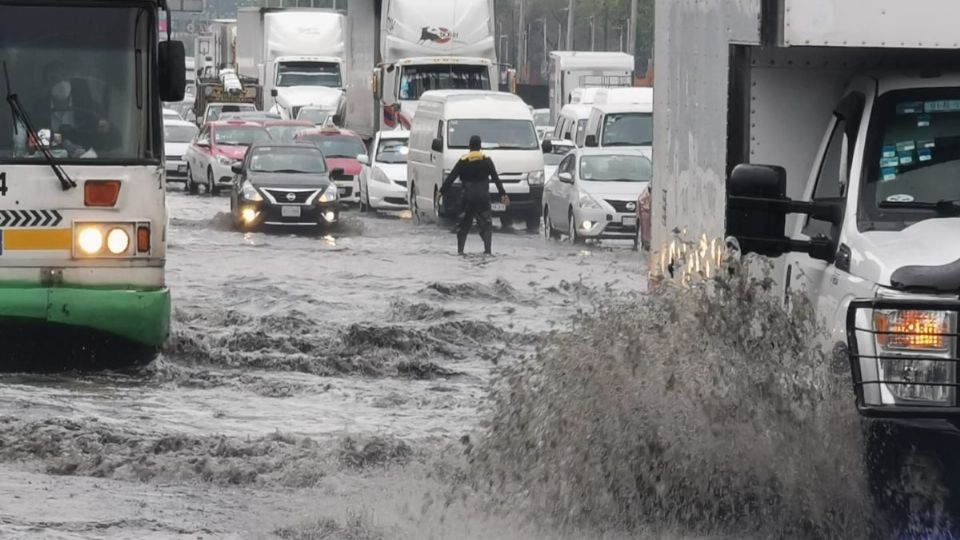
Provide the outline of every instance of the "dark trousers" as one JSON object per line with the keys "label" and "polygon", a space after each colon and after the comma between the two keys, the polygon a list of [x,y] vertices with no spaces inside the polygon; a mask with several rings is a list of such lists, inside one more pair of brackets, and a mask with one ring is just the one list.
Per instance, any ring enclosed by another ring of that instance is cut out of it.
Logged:
{"label": "dark trousers", "polygon": [[490,202],[488,198],[481,199],[466,197],[462,200],[460,218],[457,227],[458,253],[463,253],[467,237],[475,219],[479,228],[479,233],[484,243],[484,247],[485,253],[491,253],[492,245],[492,212]]}

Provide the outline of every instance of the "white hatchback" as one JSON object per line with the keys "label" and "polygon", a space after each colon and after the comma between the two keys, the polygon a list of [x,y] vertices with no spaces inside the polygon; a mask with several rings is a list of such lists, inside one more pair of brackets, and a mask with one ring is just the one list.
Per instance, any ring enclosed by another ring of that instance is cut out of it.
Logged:
{"label": "white hatchback", "polygon": [[574,150],[563,159],[552,177],[547,180],[544,193],[544,231],[547,238],[557,239],[566,234],[572,244],[582,243],[586,239],[622,239],[632,241],[636,247],[638,222],[637,213],[637,202],[641,193],[647,188],[652,176],[652,163],[640,150],[623,148],[589,148]]}
{"label": "white hatchback", "polygon": [[408,207],[407,190],[407,158],[409,151],[409,131],[396,130],[377,132],[368,154],[358,155],[362,168],[359,176],[360,210],[365,211],[372,209],[403,210]]}

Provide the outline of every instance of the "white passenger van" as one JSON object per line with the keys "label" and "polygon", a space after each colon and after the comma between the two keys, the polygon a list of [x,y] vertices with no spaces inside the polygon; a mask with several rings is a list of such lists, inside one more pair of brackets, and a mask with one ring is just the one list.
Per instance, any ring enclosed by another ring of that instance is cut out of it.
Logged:
{"label": "white passenger van", "polygon": [[582,141],[584,137],[580,136],[585,132],[590,114],[593,108],[592,105],[580,104],[568,104],[563,107],[557,121],[554,132],[554,137],[558,139],[568,140],[576,142],[578,138]]}
{"label": "white passenger van", "polygon": [[592,108],[585,130],[575,142],[581,147],[628,147],[640,149],[648,157],[652,157],[653,123],[653,107],[651,102],[643,104],[618,104],[596,105]]}
{"label": "white passenger van", "polygon": [[413,218],[418,221],[425,219],[435,221],[456,217],[459,198],[459,182],[442,200],[438,195],[443,181],[461,157],[468,152],[468,142],[471,136],[479,135],[483,142],[483,152],[492,158],[511,201],[508,207],[500,204],[495,185],[491,184],[491,197],[494,213],[506,227],[516,220],[524,221],[529,229],[539,229],[544,179],[544,161],[530,109],[518,96],[507,93],[477,90],[442,90],[424,92],[412,125],[408,161],[408,199]]}

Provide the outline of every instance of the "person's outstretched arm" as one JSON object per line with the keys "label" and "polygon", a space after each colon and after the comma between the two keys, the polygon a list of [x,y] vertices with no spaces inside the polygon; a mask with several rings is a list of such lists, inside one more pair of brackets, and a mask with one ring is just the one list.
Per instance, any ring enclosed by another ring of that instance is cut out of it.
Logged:
{"label": "person's outstretched arm", "polygon": [[460,172],[460,165],[463,160],[459,160],[453,169],[449,174],[443,183],[440,189],[439,188],[439,192],[442,196],[447,191],[456,179],[459,178]]}

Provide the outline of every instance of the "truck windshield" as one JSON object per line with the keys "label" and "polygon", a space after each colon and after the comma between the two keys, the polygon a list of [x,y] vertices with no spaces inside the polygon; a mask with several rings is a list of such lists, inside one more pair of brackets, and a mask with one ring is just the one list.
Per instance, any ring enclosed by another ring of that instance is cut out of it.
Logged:
{"label": "truck windshield", "polygon": [[618,113],[616,114],[607,114],[603,119],[602,146],[652,146],[653,134],[653,118],[651,113]]}
{"label": "truck windshield", "polygon": [[428,65],[426,66],[406,66],[402,68],[402,74],[400,78],[400,88],[399,95],[401,100],[419,100],[423,93],[431,90],[454,89],[471,89],[490,90],[489,70],[488,66],[470,65]]}
{"label": "truck windshield", "polygon": [[[0,60],[8,65],[10,90],[17,94],[41,140],[47,142],[54,157],[64,161],[81,160],[121,161],[158,159],[161,154],[160,126],[151,132],[149,119],[157,112],[159,101],[151,98],[149,78],[151,61],[156,47],[151,39],[156,25],[151,10],[144,7],[111,7],[84,5],[82,9],[65,5],[4,5],[0,25]],[[24,130],[15,130],[10,108],[4,102],[0,106],[0,159],[44,160],[42,153],[36,150],[36,141],[26,139]],[[0,68],[0,88],[6,95],[7,85]]]}
{"label": "truck windshield", "polygon": [[474,135],[480,136],[483,149],[498,149],[535,150],[540,148],[535,128],[533,122],[528,120],[483,119],[448,120],[448,146],[453,149],[468,148],[469,139]]}
{"label": "truck windshield", "polygon": [[303,86],[319,86],[335,88],[340,88],[342,84],[339,64],[333,63],[308,62],[291,62],[278,65],[277,82],[276,86],[280,87]]}
{"label": "truck windshield", "polygon": [[868,147],[865,179],[861,193],[861,218],[872,223],[866,228],[901,229],[918,221],[938,217],[938,213],[934,207],[923,208],[924,203],[933,204],[943,201],[960,201],[960,89],[893,91],[877,99]]}

